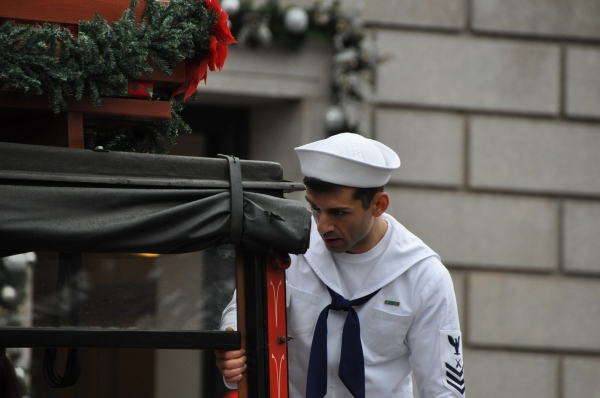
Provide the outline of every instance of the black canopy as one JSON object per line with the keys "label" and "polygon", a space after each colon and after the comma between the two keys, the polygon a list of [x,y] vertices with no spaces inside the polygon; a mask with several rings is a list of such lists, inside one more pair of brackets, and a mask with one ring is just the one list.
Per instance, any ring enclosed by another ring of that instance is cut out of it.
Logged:
{"label": "black canopy", "polygon": [[[0,143],[0,255],[28,251],[83,252],[148,252],[161,254],[191,252],[232,242],[232,191],[235,214],[235,191],[230,184],[230,162],[226,159],[171,156],[98,151]],[[281,166],[276,163],[238,160],[241,165],[243,197],[240,247],[258,252],[304,253],[309,245],[310,213],[304,204],[282,198],[282,192],[302,189],[302,184],[283,182]]]}

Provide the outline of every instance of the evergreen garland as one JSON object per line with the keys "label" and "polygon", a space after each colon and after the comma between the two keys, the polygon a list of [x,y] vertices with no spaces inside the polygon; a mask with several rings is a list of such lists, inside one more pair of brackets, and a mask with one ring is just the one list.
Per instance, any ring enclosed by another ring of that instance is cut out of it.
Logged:
{"label": "evergreen garland", "polygon": [[[196,59],[207,55],[211,34],[218,19],[217,13],[204,0],[172,0],[167,4],[153,0],[145,0],[146,6],[139,21],[135,21],[135,11],[139,0],[132,0],[129,7],[118,21],[109,23],[97,14],[92,21],[81,21],[77,38],[66,28],[55,24],[31,25],[19,25],[9,21],[0,26],[0,89],[16,89],[31,95],[46,94],[55,113],[66,107],[65,96],[79,99],[88,95],[96,106],[100,105],[102,96],[122,97],[127,95],[128,82],[140,78],[141,73],[152,73],[151,60],[168,76],[179,61]],[[285,25],[285,16],[289,8],[281,8],[276,0],[268,0],[260,7],[253,7],[250,0],[242,0],[239,9],[230,15],[232,31],[242,44],[258,47],[274,41],[293,49],[299,49],[308,37],[333,39],[335,50],[332,75],[335,104],[327,109],[335,114],[343,114],[343,131],[357,131],[362,106],[371,100],[377,66],[382,60],[375,49],[368,45],[359,18],[341,13],[338,1],[317,3],[306,10],[310,22],[305,32],[290,32]],[[134,127],[98,131],[85,135],[85,147],[92,149],[99,145],[111,150],[158,153],[167,153],[178,134],[192,132],[178,114],[184,105],[180,99],[171,99],[171,92],[154,88],[154,99],[171,101],[172,119],[156,122],[140,122]]]}
{"label": "evergreen garland", "polygon": [[[205,2],[196,0],[172,0],[167,4],[146,0],[146,6],[139,21],[135,21],[135,11],[139,0],[132,0],[129,7],[119,20],[109,23],[97,14],[93,20],[80,22],[77,38],[67,28],[55,24],[29,25],[18,25],[9,20],[0,26],[0,89],[15,89],[31,95],[47,95],[53,111],[58,114],[66,105],[65,97],[72,97],[79,101],[83,96],[89,96],[95,106],[101,106],[101,96],[116,97],[127,96],[128,81],[139,79],[142,74],[153,72],[148,60],[153,61],[166,75],[170,75],[173,67],[180,61],[201,56],[207,51],[211,32],[217,21],[217,15]],[[168,151],[166,144],[171,143],[178,133],[191,131],[176,112],[181,109],[181,101],[172,100],[172,119],[163,121],[142,123],[137,127],[112,131],[100,132],[93,137],[87,137],[86,142],[87,147],[103,144],[109,149],[161,153]],[[158,96],[162,100],[170,98],[170,93],[163,93]]]}

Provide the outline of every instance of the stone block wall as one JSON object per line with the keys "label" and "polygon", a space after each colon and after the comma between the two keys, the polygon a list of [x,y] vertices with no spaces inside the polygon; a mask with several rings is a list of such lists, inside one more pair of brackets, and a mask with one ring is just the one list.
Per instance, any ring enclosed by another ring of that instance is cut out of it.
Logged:
{"label": "stone block wall", "polygon": [[388,60],[379,69],[377,99],[372,120],[373,137],[397,150],[403,166],[394,174],[388,188],[393,200],[389,212],[438,252],[451,272],[455,283],[465,346],[467,397],[580,398],[600,395],[600,162],[600,0],[375,0],[366,2],[363,15],[379,49]]}

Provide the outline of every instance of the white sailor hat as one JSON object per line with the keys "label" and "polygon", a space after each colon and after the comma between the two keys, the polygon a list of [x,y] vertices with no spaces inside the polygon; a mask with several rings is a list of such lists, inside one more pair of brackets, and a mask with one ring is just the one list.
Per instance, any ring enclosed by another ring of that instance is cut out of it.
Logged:
{"label": "white sailor hat", "polygon": [[400,160],[398,156],[393,150],[381,143],[353,133],[343,133],[295,148],[300,161],[302,173],[307,177],[317,178],[323,181],[340,185],[358,188],[370,188],[383,186],[389,181],[392,171],[400,167]]}

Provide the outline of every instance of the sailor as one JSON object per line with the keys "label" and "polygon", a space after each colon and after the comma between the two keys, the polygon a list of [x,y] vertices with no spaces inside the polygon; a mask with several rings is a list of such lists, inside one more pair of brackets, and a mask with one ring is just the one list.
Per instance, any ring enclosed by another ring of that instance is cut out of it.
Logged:
{"label": "sailor", "polygon": [[[313,219],[309,250],[303,255],[293,256],[291,267],[286,271],[288,333],[295,337],[288,344],[290,397],[413,397],[411,375],[415,378],[420,398],[443,397],[464,397],[465,389],[461,334],[452,279],[437,254],[386,212],[391,199],[383,189],[393,171],[400,166],[400,159],[394,151],[379,142],[352,133],[344,133],[295,148],[305,177],[306,199],[313,213]],[[243,351],[216,351],[217,363],[230,389],[244,376],[246,358]],[[221,329],[236,328],[236,304],[235,297],[223,313]]]}

